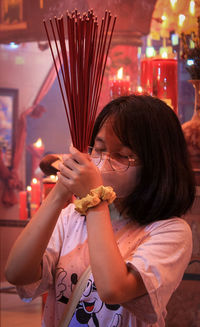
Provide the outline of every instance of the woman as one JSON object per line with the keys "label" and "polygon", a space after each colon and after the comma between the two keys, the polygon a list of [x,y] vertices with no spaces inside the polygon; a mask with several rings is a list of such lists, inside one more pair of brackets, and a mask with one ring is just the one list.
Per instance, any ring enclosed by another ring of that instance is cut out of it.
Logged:
{"label": "woman", "polygon": [[[171,108],[159,99],[148,96],[131,95],[113,100],[102,110],[95,123],[90,150],[91,155],[84,154],[72,147],[69,155],[65,155],[59,169],[58,182],[16,242],[11,252],[7,263],[6,274],[8,281],[18,286],[18,291],[21,297],[30,300],[48,290],[48,297],[44,313],[43,326],[58,326],[64,310],[75,284],[90,263],[92,272],[69,326],[164,326],[167,302],[179,284],[190,259],[192,248],[191,229],[181,217],[191,206],[194,199],[194,185],[184,138],[179,121]],[[73,203],[63,210],[66,201],[70,199],[73,193],[77,198],[75,211]],[[117,242],[114,236],[118,230],[124,231]],[[110,186],[115,190],[117,199],[110,205],[115,195]]]}

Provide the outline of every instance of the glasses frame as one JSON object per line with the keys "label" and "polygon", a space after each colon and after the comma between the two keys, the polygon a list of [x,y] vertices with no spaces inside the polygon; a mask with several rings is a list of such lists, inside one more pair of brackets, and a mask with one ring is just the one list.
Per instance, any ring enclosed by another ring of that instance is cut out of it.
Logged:
{"label": "glasses frame", "polygon": [[[102,158],[104,154],[106,156],[113,171],[120,171],[124,172],[127,171],[130,166],[131,163],[134,163],[133,167],[137,163],[137,159],[133,158],[132,158],[129,156],[127,156],[128,162],[128,166],[124,165],[125,168],[126,169],[122,169],[118,170],[114,168],[112,164],[112,160],[117,161],[115,162],[119,162],[117,160],[113,159],[110,158],[111,154],[111,153],[105,151],[101,151],[103,152],[100,152],[99,156],[99,160],[98,164],[95,165],[97,166],[103,161],[101,160],[106,160]],[[95,147],[88,146],[88,154],[91,155],[94,148]],[[122,165],[123,167],[123,164],[121,164]]]}

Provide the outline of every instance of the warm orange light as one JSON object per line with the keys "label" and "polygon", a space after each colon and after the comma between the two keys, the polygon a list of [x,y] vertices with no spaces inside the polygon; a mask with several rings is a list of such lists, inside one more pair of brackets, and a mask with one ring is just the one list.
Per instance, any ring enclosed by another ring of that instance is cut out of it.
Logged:
{"label": "warm orange light", "polygon": [[38,182],[36,178],[33,178],[32,181],[33,184],[37,184],[37,182]]}
{"label": "warm orange light", "polygon": [[186,17],[184,16],[186,15],[180,14],[178,17],[178,24],[181,28],[182,27]]}
{"label": "warm orange light", "polygon": [[41,148],[43,145],[41,138],[39,138],[33,145],[37,148]]}
{"label": "warm orange light", "polygon": [[138,93],[142,93],[143,91],[142,87],[140,86],[138,86],[137,89]]}
{"label": "warm orange light", "polygon": [[191,0],[189,6],[189,11],[192,16],[196,15],[195,14],[195,1],[193,0]]}
{"label": "warm orange light", "polygon": [[50,175],[50,180],[51,178],[52,182],[56,182],[58,179],[58,177],[54,175]]}
{"label": "warm orange light", "polygon": [[123,67],[122,67],[118,70],[117,75],[117,79],[121,80],[123,77]]}
{"label": "warm orange light", "polygon": [[31,186],[27,186],[27,188],[26,188],[29,193],[32,189],[32,187]]}
{"label": "warm orange light", "polygon": [[173,9],[174,9],[174,8],[176,4],[177,0],[170,0],[171,5]]}

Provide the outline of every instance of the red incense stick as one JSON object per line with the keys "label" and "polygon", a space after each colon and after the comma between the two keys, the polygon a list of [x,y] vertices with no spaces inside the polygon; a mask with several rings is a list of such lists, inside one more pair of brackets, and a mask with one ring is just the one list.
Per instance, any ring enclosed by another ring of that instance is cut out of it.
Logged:
{"label": "red incense stick", "polygon": [[[106,63],[116,21],[116,17],[112,17],[110,12],[105,11],[105,14],[101,21],[100,26],[98,25],[98,21],[92,10],[88,10],[88,12],[81,15],[77,10],[71,11],[59,18],[55,17],[54,20],[50,19],[43,22],[57,74],[62,97],[72,140],[74,146],[84,153],[89,144],[93,128],[101,92]],[[56,63],[57,56],[61,70],[60,74]],[[52,46],[51,39],[53,39],[54,46]]]}

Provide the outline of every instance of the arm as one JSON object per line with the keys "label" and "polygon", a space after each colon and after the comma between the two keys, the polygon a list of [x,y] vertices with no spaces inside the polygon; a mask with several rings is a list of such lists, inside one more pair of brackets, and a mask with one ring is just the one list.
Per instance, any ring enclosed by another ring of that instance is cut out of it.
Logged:
{"label": "arm", "polygon": [[53,231],[59,215],[66,202],[71,198],[71,194],[59,181],[43,202],[34,216],[16,241],[11,251],[7,261],[5,274],[8,281],[13,284],[18,285],[23,285],[35,282],[41,278],[42,269],[41,264],[43,255]]}
{"label": "arm", "polygon": [[118,248],[113,231],[110,218],[108,207],[106,202],[103,202],[96,207],[89,209],[87,215],[88,243],[92,270],[97,288],[102,301],[109,303],[123,303],[146,293],[146,289],[140,276],[136,271],[134,274],[128,270],[125,262]]}
{"label": "arm", "polygon": [[[134,273],[129,271],[124,261],[118,248],[112,228],[107,202],[102,202],[97,206],[89,209],[87,215],[87,220],[88,240],[91,268],[99,294],[102,300],[107,303],[123,303],[146,293],[146,289],[140,276],[137,272]],[[73,162],[70,158],[70,161],[66,162],[67,167],[63,165],[61,167],[61,175],[59,175],[60,181],[70,189],[75,194],[80,197],[86,196],[92,188],[95,188],[102,184],[102,181],[99,170],[94,166],[92,162],[85,157],[82,156],[80,152],[73,150],[72,155]]]}

